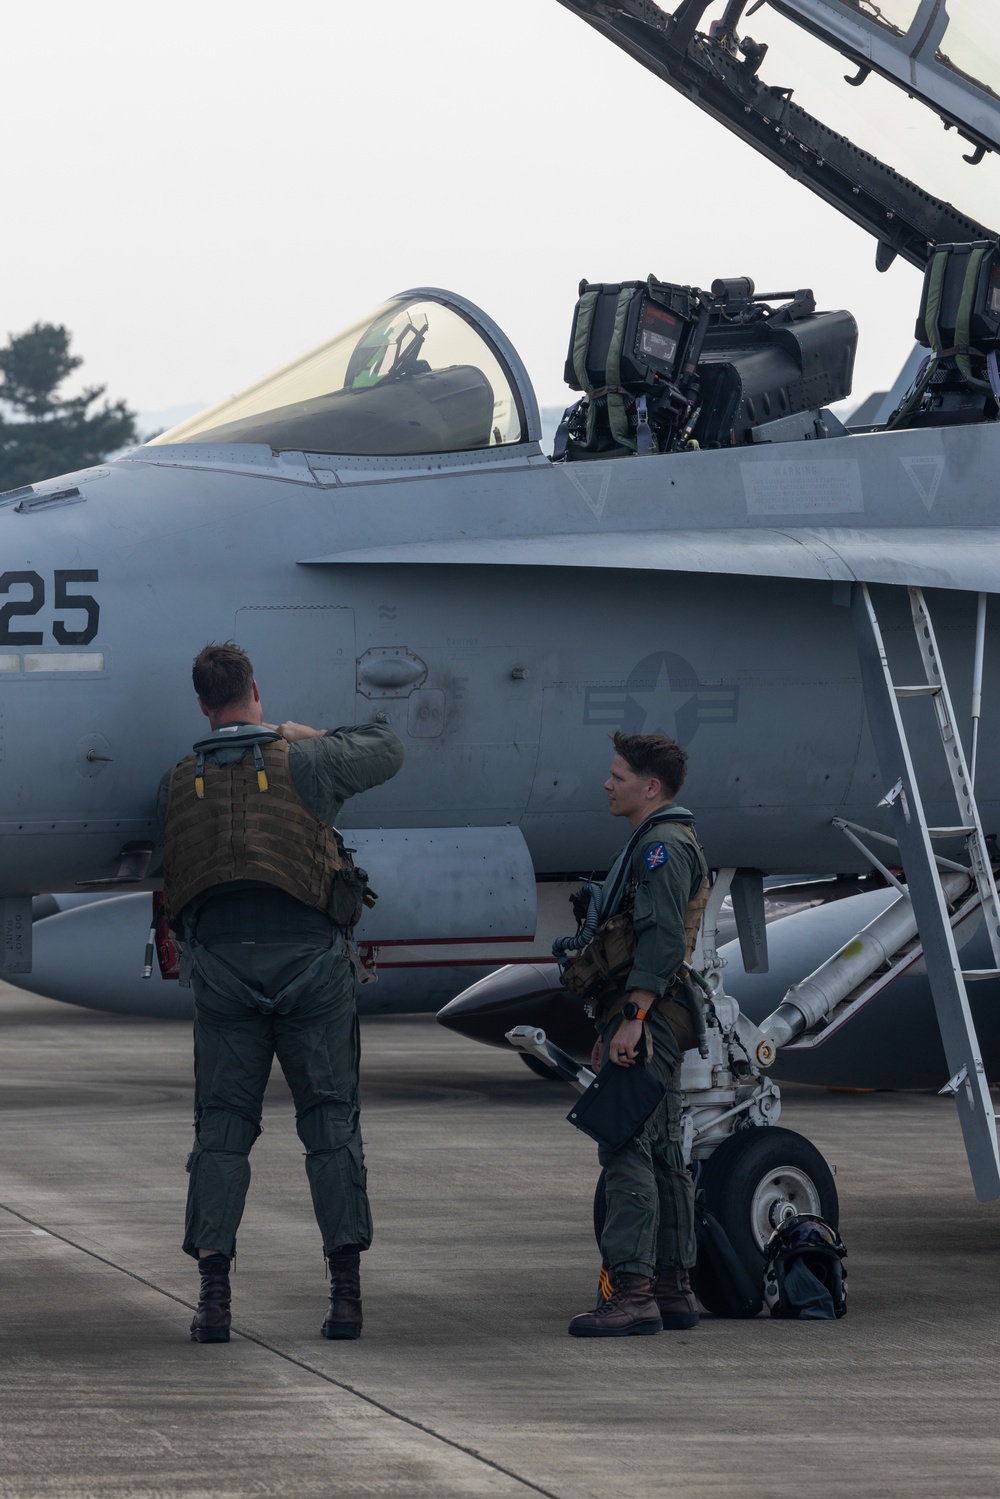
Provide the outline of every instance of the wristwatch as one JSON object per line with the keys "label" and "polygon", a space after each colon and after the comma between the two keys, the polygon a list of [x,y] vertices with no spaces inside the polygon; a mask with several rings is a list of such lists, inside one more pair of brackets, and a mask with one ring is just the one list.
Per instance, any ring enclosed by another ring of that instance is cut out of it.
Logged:
{"label": "wristwatch", "polygon": [[636,1002],[630,999],[626,1001],[622,1008],[621,1013],[626,1020],[637,1020],[644,1021],[648,1013],[647,1010],[640,1009]]}

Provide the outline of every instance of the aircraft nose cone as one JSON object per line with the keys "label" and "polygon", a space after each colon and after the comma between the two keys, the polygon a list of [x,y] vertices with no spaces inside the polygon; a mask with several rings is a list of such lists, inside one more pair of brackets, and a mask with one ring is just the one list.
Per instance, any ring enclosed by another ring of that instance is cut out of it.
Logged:
{"label": "aircraft nose cone", "polygon": [[592,1020],[586,1015],[581,1002],[562,988],[557,963],[507,964],[464,990],[439,1011],[436,1018],[443,1025],[469,1038],[492,1045],[507,1047],[506,1032],[516,1025],[527,1024],[543,1028],[551,1040],[580,1061],[589,1058],[595,1034]]}

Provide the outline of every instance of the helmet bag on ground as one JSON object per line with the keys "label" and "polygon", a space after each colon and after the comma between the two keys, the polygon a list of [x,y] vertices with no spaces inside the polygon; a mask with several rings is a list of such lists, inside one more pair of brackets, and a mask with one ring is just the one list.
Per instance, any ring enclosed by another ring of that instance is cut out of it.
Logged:
{"label": "helmet bag on ground", "polygon": [[811,1214],[800,1214],[788,1218],[771,1236],[765,1249],[764,1264],[764,1296],[773,1317],[804,1320],[833,1320],[846,1314],[847,1275],[843,1265],[846,1249],[839,1233],[821,1218]]}

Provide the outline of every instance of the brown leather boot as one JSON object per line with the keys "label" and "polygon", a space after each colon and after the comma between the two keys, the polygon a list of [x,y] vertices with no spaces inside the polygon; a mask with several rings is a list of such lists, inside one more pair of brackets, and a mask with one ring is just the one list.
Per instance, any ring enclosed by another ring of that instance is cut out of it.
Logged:
{"label": "brown leather boot", "polygon": [[360,1253],[356,1250],[337,1253],[327,1257],[330,1274],[330,1301],[326,1316],[321,1328],[322,1336],[328,1339],[356,1339],[360,1337],[363,1323],[360,1283]]}
{"label": "brown leather boot", "polygon": [[664,1329],[676,1330],[693,1328],[699,1324],[699,1315],[687,1268],[659,1268],[655,1279],[654,1294],[662,1319]]}
{"label": "brown leather boot", "polygon": [[198,1263],[201,1279],[200,1295],[197,1309],[190,1327],[191,1340],[200,1343],[221,1343],[230,1341],[231,1311],[231,1293],[229,1276],[230,1260],[220,1252],[199,1258]]}
{"label": "brown leather boot", "polygon": [[616,1276],[610,1297],[597,1306],[594,1311],[575,1316],[568,1328],[569,1335],[580,1337],[619,1337],[633,1335],[651,1335],[660,1332],[663,1325],[653,1293],[653,1280],[649,1277],[623,1272]]}

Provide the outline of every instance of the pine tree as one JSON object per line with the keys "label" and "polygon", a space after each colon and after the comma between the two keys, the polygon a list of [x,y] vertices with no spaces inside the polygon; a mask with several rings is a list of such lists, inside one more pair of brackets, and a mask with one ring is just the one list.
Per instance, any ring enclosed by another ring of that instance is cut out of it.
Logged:
{"label": "pine tree", "polygon": [[64,326],[38,322],[24,333],[10,336],[7,344],[0,349],[0,492],[100,463],[111,453],[137,441],[136,416],[123,401],[102,403],[96,410],[91,410],[104,394],[105,386],[88,387],[78,396],[62,400],[57,391],[64,380],[84,362],[70,352],[70,334]]}

